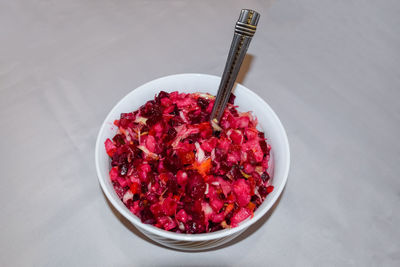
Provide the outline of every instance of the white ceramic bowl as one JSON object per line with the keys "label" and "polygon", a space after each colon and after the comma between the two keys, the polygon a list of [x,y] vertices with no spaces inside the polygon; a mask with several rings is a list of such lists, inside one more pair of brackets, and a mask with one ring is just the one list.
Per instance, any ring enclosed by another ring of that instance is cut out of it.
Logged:
{"label": "white ceramic bowl", "polygon": [[119,119],[121,113],[134,111],[149,100],[153,99],[156,94],[162,90],[169,92],[176,91],[189,93],[200,92],[207,92],[215,95],[220,81],[220,77],[202,74],[180,74],[163,77],[149,82],[132,91],[117,103],[107,116],[98,134],[95,151],[95,160],[97,173],[102,189],[113,206],[140,231],[151,239],[168,247],[184,250],[202,250],[219,246],[233,239],[258,220],[273,206],[284,188],[288,175],[290,159],[289,146],[286,133],[278,117],[267,103],[252,91],[237,83],[234,92],[236,96],[235,103],[240,111],[253,111],[259,122],[259,128],[264,131],[268,142],[271,146],[271,163],[270,172],[275,190],[267,196],[262,204],[256,211],[253,218],[247,219],[234,228],[221,230],[216,232],[200,234],[185,234],[169,232],[147,224],[143,224],[140,219],[130,212],[118,197],[109,178],[110,161],[104,147],[105,140],[114,136],[117,129],[113,124],[114,119]]}

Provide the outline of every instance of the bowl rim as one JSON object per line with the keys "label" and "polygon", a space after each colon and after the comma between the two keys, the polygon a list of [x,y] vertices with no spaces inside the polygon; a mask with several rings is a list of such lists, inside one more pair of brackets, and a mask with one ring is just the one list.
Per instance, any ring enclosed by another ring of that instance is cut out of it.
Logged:
{"label": "bowl rim", "polygon": [[122,102],[137,89],[162,80],[193,77],[204,79],[221,79],[221,77],[215,75],[195,73],[182,73],[169,75],[154,79],[135,88],[119,100],[113,107],[104,120],[101,126],[97,136],[95,148],[95,162],[98,179],[102,189],[107,198],[118,211],[141,231],[144,230],[152,234],[179,241],[204,241],[222,238],[241,232],[256,222],[267,213],[276,202],[283,190],[287,182],[290,165],[290,153],[289,144],[286,132],[279,118],[267,102],[255,93],[240,83],[235,83],[236,88],[238,86],[252,97],[257,98],[264,106],[276,121],[276,124],[282,134],[284,162],[283,181],[279,186],[274,189],[278,191],[272,198],[267,206],[266,206],[252,218],[248,219],[241,223],[236,227],[208,233],[193,234],[177,233],[164,230],[149,224],[142,223],[138,217],[129,211],[121,201],[116,201],[107,188],[105,182],[108,177],[103,177],[100,167],[100,150],[104,141],[100,139],[110,121],[111,116]]}

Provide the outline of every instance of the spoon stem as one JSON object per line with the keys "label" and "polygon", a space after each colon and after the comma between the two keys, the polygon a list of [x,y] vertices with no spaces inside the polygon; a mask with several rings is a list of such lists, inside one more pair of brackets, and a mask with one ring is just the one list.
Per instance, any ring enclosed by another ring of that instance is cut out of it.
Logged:
{"label": "spoon stem", "polygon": [[229,99],[232,90],[250,42],[256,30],[256,28],[260,15],[255,11],[247,9],[242,9],[238,21],[236,22],[234,34],[230,49],[224,70],[219,87],[215,102],[210,119],[214,128],[219,128],[218,125],[222,116]]}

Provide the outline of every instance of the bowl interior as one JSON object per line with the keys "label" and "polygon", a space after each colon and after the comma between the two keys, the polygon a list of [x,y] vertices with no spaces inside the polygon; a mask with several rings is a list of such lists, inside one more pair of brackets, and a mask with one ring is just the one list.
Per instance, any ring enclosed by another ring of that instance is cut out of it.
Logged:
{"label": "bowl interior", "polygon": [[110,167],[110,161],[104,149],[104,141],[108,138],[112,138],[117,131],[117,127],[113,125],[113,121],[119,118],[121,113],[134,111],[146,102],[151,99],[162,90],[169,92],[176,91],[189,93],[200,92],[206,92],[215,95],[218,89],[220,77],[202,74],[178,74],[157,79],[143,85],[134,90],[124,97],[111,111],[106,118],[101,128],[97,139],[95,156],[97,171],[102,188],[107,197],[120,213],[138,227],[156,234],[179,240],[206,240],[210,238],[222,237],[243,230],[256,221],[270,208],[277,199],[282,191],[286,182],[289,168],[289,148],[286,133],[280,121],[269,105],[253,92],[238,83],[234,90],[236,96],[235,103],[240,111],[252,111],[254,115],[258,118],[259,128],[264,131],[268,143],[272,146],[271,155],[272,163],[269,170],[272,178],[272,183],[275,188],[273,192],[269,194],[262,204],[256,211],[253,218],[245,220],[237,227],[227,230],[223,230],[211,233],[192,235],[172,233],[155,227],[151,225],[142,224],[138,218],[128,210],[116,194],[110,181],[108,174]]}

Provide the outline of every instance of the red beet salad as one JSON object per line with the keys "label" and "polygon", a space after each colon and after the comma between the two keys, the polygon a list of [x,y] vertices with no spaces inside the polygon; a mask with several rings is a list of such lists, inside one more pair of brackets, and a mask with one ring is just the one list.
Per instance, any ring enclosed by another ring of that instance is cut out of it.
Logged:
{"label": "red beet salad", "polygon": [[273,189],[269,182],[268,166],[270,147],[266,142],[264,134],[256,129],[257,119],[249,112],[239,113],[233,103],[234,98],[233,94],[220,122],[221,131],[214,131],[209,121],[215,97],[208,94],[198,93],[188,94],[175,92],[169,93],[161,91],[156,97],[135,111],[121,114],[120,119],[115,121],[118,131],[114,138],[105,140],[105,148],[111,160],[110,178],[117,194],[129,210],[140,218],[142,222],[170,231],[189,234],[211,232],[226,228],[234,227],[247,218],[252,217],[254,212]]}

